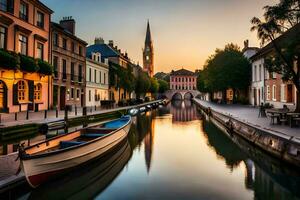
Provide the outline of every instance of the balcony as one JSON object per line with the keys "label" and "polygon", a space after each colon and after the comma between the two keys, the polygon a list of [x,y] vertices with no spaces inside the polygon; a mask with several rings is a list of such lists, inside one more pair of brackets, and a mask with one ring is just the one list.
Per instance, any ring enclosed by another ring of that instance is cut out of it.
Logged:
{"label": "balcony", "polygon": [[58,80],[62,80],[64,82],[70,82],[72,84],[77,84],[77,83],[79,84],[83,83],[83,79],[82,75],[77,75],[68,73],[56,72],[58,71],[54,72],[54,79],[58,81]]}

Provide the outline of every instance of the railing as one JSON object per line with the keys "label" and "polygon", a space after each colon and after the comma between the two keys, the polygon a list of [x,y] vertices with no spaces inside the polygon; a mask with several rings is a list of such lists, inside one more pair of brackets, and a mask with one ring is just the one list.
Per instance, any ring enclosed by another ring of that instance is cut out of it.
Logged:
{"label": "railing", "polygon": [[56,72],[58,71],[54,72],[54,79],[58,80],[69,81],[80,83],[84,82],[83,81],[83,79],[82,75],[78,75],[66,73],[58,72]]}

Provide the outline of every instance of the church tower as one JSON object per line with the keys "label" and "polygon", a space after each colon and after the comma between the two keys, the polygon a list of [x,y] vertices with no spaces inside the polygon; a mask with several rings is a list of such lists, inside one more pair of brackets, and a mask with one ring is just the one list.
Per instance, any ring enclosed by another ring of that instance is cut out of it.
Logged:
{"label": "church tower", "polygon": [[154,69],[154,53],[153,46],[150,29],[149,21],[148,19],[147,28],[145,41],[145,45],[143,51],[143,68],[145,72],[147,72],[150,77],[153,77]]}

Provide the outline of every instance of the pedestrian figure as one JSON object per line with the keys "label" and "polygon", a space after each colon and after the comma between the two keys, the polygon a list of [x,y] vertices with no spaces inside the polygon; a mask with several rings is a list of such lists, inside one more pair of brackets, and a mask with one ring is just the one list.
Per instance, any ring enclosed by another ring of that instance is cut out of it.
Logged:
{"label": "pedestrian figure", "polygon": [[266,117],[264,104],[262,102],[259,107],[259,111],[258,118],[261,117]]}

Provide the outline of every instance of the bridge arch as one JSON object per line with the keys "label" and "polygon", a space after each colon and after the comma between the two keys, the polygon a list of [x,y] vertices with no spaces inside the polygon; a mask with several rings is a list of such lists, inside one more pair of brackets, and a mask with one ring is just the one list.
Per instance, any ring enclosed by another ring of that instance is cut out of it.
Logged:
{"label": "bridge arch", "polygon": [[184,94],[184,98],[182,99],[190,100],[195,97],[193,95],[191,92],[187,92]]}
{"label": "bridge arch", "polygon": [[183,97],[181,93],[179,92],[177,92],[172,95],[172,100],[183,100]]}

